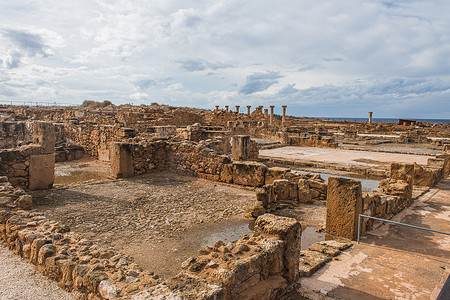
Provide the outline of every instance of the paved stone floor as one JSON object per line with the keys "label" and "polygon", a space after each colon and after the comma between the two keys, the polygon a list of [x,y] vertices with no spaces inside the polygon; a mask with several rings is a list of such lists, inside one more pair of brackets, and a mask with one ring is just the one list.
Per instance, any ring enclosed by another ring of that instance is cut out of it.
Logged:
{"label": "paved stone floor", "polygon": [[[309,278],[301,279],[302,288],[315,291],[321,294],[340,299],[435,299],[450,273],[450,236],[429,232],[392,224],[385,224],[365,235],[360,244],[356,244]],[[393,218],[396,221],[446,232],[450,232],[450,178],[447,178],[418,199],[413,205]]]}
{"label": "paved stone floor", "polygon": [[422,165],[426,165],[427,161],[430,156],[421,155],[399,154],[351,150],[331,149],[327,149],[308,147],[296,147],[290,146],[281,148],[269,149],[260,150],[260,157],[267,158],[301,159],[315,161],[334,163],[339,163],[361,165],[365,166],[388,165],[392,162],[398,162],[411,163],[415,162]]}

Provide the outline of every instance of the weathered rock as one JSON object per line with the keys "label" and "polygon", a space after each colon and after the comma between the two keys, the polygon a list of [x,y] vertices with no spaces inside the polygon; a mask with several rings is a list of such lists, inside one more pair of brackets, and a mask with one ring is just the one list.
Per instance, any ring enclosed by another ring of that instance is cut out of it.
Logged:
{"label": "weathered rock", "polygon": [[233,181],[235,184],[239,184],[247,186],[263,186],[265,178],[265,173],[267,169],[266,165],[257,162],[247,161],[243,161],[239,162],[233,162]]}
{"label": "weathered rock", "polygon": [[298,200],[298,188],[297,184],[288,180],[284,179],[277,179],[275,180],[274,181],[274,190],[275,198],[277,202],[287,202],[285,201],[296,203]]}
{"label": "weathered rock", "polygon": [[28,195],[21,195],[15,202],[15,203],[19,208],[26,209],[32,209],[33,203],[32,196]]}
{"label": "weathered rock", "polygon": [[46,259],[54,254],[55,254],[56,250],[55,246],[51,244],[44,244],[39,250],[37,262],[40,265],[44,264]]}
{"label": "weathered rock", "polygon": [[305,179],[299,179],[298,184],[298,199],[300,203],[310,203],[312,202],[312,198],[311,191],[309,185]]}
{"label": "weathered rock", "polygon": [[103,280],[99,283],[98,290],[101,296],[105,299],[111,299],[118,298],[120,295],[120,289],[109,281],[107,280]]}
{"label": "weathered rock", "polygon": [[273,184],[274,180],[279,179],[283,179],[287,176],[285,175],[291,171],[289,168],[275,167],[271,167],[269,168],[268,168],[266,173],[265,176],[265,184]]}
{"label": "weathered rock", "polygon": [[326,231],[333,235],[344,237],[350,239],[356,239],[357,235],[357,230],[358,218],[362,211],[362,199],[361,182],[356,180],[349,179],[338,177],[330,177],[328,181],[327,208],[326,225]]}

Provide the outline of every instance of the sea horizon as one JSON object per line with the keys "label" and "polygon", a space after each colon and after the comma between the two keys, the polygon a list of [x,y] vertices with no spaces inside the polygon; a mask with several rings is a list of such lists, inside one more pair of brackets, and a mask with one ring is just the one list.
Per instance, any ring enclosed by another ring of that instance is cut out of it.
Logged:
{"label": "sea horizon", "polygon": [[[372,118],[372,122],[375,123],[398,123],[399,119],[405,119],[418,121],[423,123],[427,123],[444,124],[450,123],[450,119],[441,119],[419,118]],[[344,117],[311,117],[313,118],[322,119],[326,119],[332,121],[340,121],[361,122],[368,122],[368,118]]]}

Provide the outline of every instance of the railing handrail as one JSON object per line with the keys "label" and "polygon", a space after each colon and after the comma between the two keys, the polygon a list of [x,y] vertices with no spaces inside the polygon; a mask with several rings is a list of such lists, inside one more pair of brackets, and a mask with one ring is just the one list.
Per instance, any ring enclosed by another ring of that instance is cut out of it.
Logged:
{"label": "railing handrail", "polygon": [[360,225],[361,217],[373,219],[391,223],[395,224],[409,227],[422,230],[429,231],[441,234],[450,235],[450,233],[440,231],[422,227],[417,226],[399,222],[394,221],[380,218],[359,214],[358,219],[358,228],[357,239],[357,243],[359,243],[360,239]]}

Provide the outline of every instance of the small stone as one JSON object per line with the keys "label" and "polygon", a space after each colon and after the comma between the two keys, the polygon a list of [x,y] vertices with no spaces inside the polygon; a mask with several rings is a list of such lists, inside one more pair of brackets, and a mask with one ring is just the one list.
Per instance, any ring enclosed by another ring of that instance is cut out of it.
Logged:
{"label": "small stone", "polygon": [[33,202],[32,200],[32,196],[28,195],[22,195],[24,196],[20,196],[14,203],[19,207],[23,209],[32,209]]}
{"label": "small stone", "polygon": [[219,240],[214,244],[214,248],[218,248],[225,245],[225,243],[221,240]]}
{"label": "small stone", "polygon": [[113,284],[107,280],[102,280],[104,281],[101,281],[98,287],[98,290],[101,296],[106,299],[111,299],[118,298],[120,293],[120,289]]}

